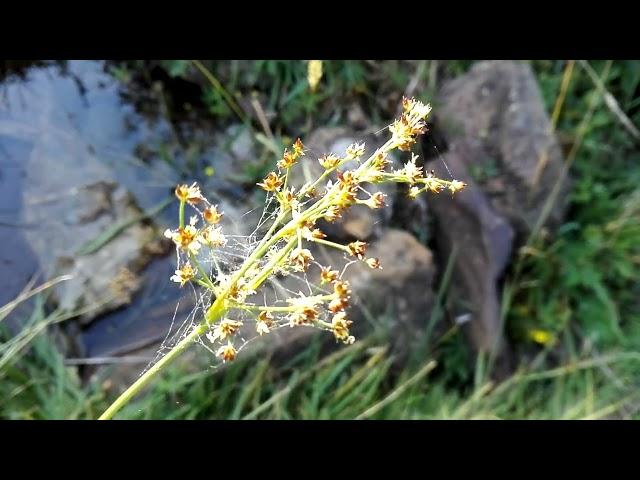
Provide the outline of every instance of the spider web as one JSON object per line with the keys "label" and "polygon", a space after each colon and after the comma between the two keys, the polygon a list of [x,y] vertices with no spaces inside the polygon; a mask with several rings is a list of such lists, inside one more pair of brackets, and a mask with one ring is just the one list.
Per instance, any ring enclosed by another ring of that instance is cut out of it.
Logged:
{"label": "spider web", "polygon": [[[225,212],[225,218],[234,233],[228,233],[228,226],[222,230],[228,242],[222,247],[211,249],[205,248],[198,256],[198,260],[207,271],[210,278],[214,278],[218,272],[228,275],[237,271],[250,254],[254,251],[268,228],[276,217],[279,205],[273,194],[268,194],[263,204],[244,213]],[[145,372],[167,353],[196,327],[201,323],[205,313],[215,299],[208,289],[189,283],[188,292],[177,303],[171,322],[170,327],[155,356],[140,375]],[[259,288],[255,295],[248,297],[248,302],[258,305],[286,305],[286,300],[299,297],[301,293],[308,296],[331,293],[327,289],[319,286],[317,282],[310,282],[308,277],[318,278],[321,265],[316,258],[307,272],[287,272],[288,281],[277,275],[272,275]],[[234,337],[234,345],[238,354],[259,337],[255,329],[256,315],[242,310],[232,310],[226,318],[242,322],[244,326]],[[213,345],[207,338],[199,337],[196,342],[218,360],[215,349],[221,344]],[[193,302],[193,307],[183,320],[177,320],[180,304],[184,301]],[[358,305],[367,318],[373,318],[355,292],[352,292],[353,305]],[[343,278],[348,268],[357,261],[344,255],[344,261],[338,277]],[[290,325],[280,317],[270,328],[272,332]],[[325,261],[330,260],[324,247],[320,247],[317,252]],[[246,223],[255,222],[255,228],[247,234],[236,233],[246,231]],[[451,173],[440,152],[432,145],[450,175]],[[311,149],[308,153],[311,158],[330,152],[316,152]],[[271,247],[275,251],[283,247],[284,240]],[[217,361],[209,367],[216,370],[223,361]],[[261,211],[256,223],[255,213]],[[305,171],[305,176],[309,181],[309,172]],[[315,201],[311,198],[306,203]],[[322,313],[320,318],[328,314]],[[302,161],[302,168],[306,167]],[[184,299],[188,295],[191,299]]]}

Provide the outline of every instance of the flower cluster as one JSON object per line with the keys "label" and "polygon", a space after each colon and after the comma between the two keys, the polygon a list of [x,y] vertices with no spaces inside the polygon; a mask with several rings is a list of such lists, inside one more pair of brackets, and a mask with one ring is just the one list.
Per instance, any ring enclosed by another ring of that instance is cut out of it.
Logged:
{"label": "flower cluster", "polygon": [[[206,283],[207,277],[199,278],[193,264],[197,264],[196,257],[203,245],[212,248],[220,247],[226,245],[226,239],[218,225],[223,217],[223,213],[218,211],[217,205],[212,205],[202,194],[199,187],[195,183],[191,185],[178,185],[175,190],[175,194],[180,203],[180,226],[175,230],[167,229],[163,234],[174,242],[178,256],[178,267],[170,280],[183,286],[188,282],[194,279],[201,283]],[[189,204],[199,214],[191,216],[188,226],[184,224],[184,212],[185,204]],[[203,225],[198,227],[201,220]]]}
{"label": "flower cluster", "polygon": [[[339,271],[319,264],[312,253],[314,244],[336,249],[374,269],[382,268],[379,259],[367,257],[367,243],[357,240],[344,244],[331,241],[316,225],[319,220],[335,222],[353,205],[358,204],[374,209],[386,207],[386,197],[382,192],[368,193],[363,185],[389,182],[404,183],[409,186],[409,196],[413,198],[424,192],[439,193],[446,190],[456,194],[466,186],[462,181],[438,179],[433,171],[425,174],[414,153],[401,169],[389,171],[389,153],[397,149],[408,152],[420,134],[426,132],[426,119],[432,107],[417,100],[404,98],[402,115],[388,127],[392,138],[364,160],[366,149],[364,143],[354,143],[347,148],[343,155],[327,154],[317,159],[325,171],[318,178],[296,189],[288,185],[290,172],[305,156],[305,148],[300,138],[285,150],[274,171],[268,173],[258,185],[277,201],[277,209],[271,227],[242,265],[235,271],[208,276],[198,263],[197,256],[203,246],[214,249],[225,245],[226,240],[219,225],[223,214],[203,196],[196,184],[178,186],[175,193],[180,202],[180,227],[175,230],[166,230],[165,235],[173,240],[179,253],[180,263],[171,280],[182,286],[189,282],[196,282],[212,292],[216,299],[206,312],[203,326],[207,328],[206,339],[218,346],[216,353],[225,361],[233,360],[238,352],[233,341],[247,320],[230,319],[229,316],[254,319],[256,334],[263,335],[270,333],[274,328],[287,325],[291,327],[312,326],[332,332],[337,342],[352,343],[355,339],[350,333],[351,322],[347,312],[351,295],[351,286]],[[292,272],[308,272],[313,268],[319,268],[319,280],[316,286],[317,294],[300,294],[273,304],[256,304],[249,301],[262,285],[275,275],[286,275]],[[198,212],[184,225],[184,205],[192,206]]]}

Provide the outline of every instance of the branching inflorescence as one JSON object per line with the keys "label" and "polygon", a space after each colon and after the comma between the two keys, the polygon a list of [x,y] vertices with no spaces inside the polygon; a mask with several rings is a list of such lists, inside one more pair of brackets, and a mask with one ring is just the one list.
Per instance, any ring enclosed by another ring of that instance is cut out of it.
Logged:
{"label": "branching inflorescence", "polygon": [[[175,193],[179,201],[179,227],[175,230],[166,230],[165,235],[175,243],[180,263],[171,280],[183,286],[191,281],[212,292],[215,299],[198,325],[115,401],[101,418],[110,418],[156,375],[191,344],[203,336],[216,346],[216,354],[225,362],[234,360],[237,354],[234,338],[244,323],[234,318],[234,311],[254,317],[257,335],[268,334],[275,326],[288,325],[292,327],[307,325],[330,331],[339,342],[352,343],[355,339],[350,333],[351,322],[346,313],[351,293],[349,283],[331,266],[317,263],[308,247],[311,242],[340,250],[372,268],[382,268],[378,259],[366,257],[367,243],[360,241],[343,244],[330,241],[316,225],[321,218],[330,223],[340,218],[352,205],[361,204],[375,210],[385,206],[385,196],[381,191],[370,195],[362,185],[394,182],[409,184],[409,197],[414,198],[426,191],[437,193],[447,190],[453,194],[465,188],[463,181],[438,179],[432,171],[425,175],[414,154],[402,169],[390,171],[388,156],[393,150],[409,151],[419,135],[426,131],[425,121],[432,107],[414,99],[403,98],[403,114],[388,127],[392,137],[364,161],[365,144],[351,144],[343,156],[328,154],[317,160],[325,170],[318,178],[296,189],[288,185],[291,171],[305,156],[305,147],[299,138],[277,163],[277,170],[270,173],[258,185],[276,200],[277,206],[270,228],[237,270],[225,273],[218,268],[210,275],[198,261],[197,254],[203,248],[215,249],[224,246],[227,241],[220,225],[223,214],[204,197],[196,184],[177,186]],[[268,280],[276,274],[308,271],[313,264],[318,266],[317,283],[331,288],[318,295],[298,295],[272,305],[257,304],[246,301]],[[196,213],[185,223],[185,208],[188,204]],[[357,167],[350,169],[342,168],[355,162]],[[333,172],[335,181],[329,179]]]}

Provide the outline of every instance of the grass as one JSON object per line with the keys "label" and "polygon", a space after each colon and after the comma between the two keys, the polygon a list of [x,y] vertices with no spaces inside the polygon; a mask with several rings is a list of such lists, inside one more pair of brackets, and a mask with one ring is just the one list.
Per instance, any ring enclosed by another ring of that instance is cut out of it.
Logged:
{"label": "grass", "polygon": [[[284,366],[276,367],[269,358],[241,360],[217,372],[207,368],[207,354],[199,355],[204,363],[194,372],[173,366],[147,394],[122,411],[120,418],[377,419],[555,418],[560,419],[640,418],[640,232],[640,156],[637,139],[625,123],[640,125],[640,61],[590,62],[591,71],[576,61],[557,120],[556,132],[567,154],[574,148],[576,156],[570,170],[573,184],[567,221],[552,235],[540,234],[518,258],[507,277],[505,295],[507,335],[515,347],[521,367],[501,384],[488,382],[482,363],[474,360],[460,331],[453,327],[437,338],[427,338],[401,370],[382,331],[323,358],[319,339]],[[10,334],[0,319],[0,418],[94,418],[109,403],[99,381],[83,388],[74,369],[67,367],[47,333],[48,326],[65,318],[61,312],[45,313],[45,291],[35,295],[35,306],[20,335]],[[305,67],[282,61],[254,65],[247,78],[238,64],[233,85],[233,70],[218,77],[229,92],[242,91],[248,83],[272,93],[264,108],[289,109],[275,124],[277,139],[288,133],[278,126],[295,117],[314,115],[322,109],[321,97],[311,100],[299,84],[306,75]],[[330,92],[366,97],[380,93],[366,81],[373,68],[364,61],[346,68],[343,62],[326,62],[324,85],[336,84]],[[565,61],[532,61],[548,111],[552,113],[561,90]],[[437,66],[442,77],[466,72],[471,62],[441,62]],[[444,321],[439,310],[423,321],[431,336]],[[173,74],[182,75],[190,66],[189,62],[174,66]],[[438,293],[439,305],[446,294],[446,274]],[[433,70],[426,63],[418,69],[427,77],[433,77]],[[398,73],[398,83],[412,77],[410,73]],[[607,91],[617,103],[618,109],[603,97]],[[606,70],[607,75],[598,85],[593,74],[599,79]],[[267,89],[267,77],[276,85]],[[542,337],[533,335],[537,330],[547,333]]]}

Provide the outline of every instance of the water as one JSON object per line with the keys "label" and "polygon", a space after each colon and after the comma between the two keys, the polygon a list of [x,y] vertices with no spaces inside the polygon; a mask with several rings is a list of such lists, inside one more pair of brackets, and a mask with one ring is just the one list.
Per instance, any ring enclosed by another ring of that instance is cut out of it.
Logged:
{"label": "water", "polygon": [[[100,61],[69,61],[64,64],[30,68],[25,79],[9,78],[0,83],[0,282],[0,306],[16,297],[30,279],[37,275],[40,281],[52,275],[59,260],[72,251],[69,244],[89,240],[75,238],[77,219],[71,216],[82,199],[79,193],[84,186],[102,182],[124,186],[133,195],[138,206],[143,210],[152,208],[167,197],[176,183],[187,176],[191,178],[214,161],[210,143],[184,149],[175,126],[162,115],[162,108],[156,108],[157,114],[142,114],[134,107],[136,92],[123,84],[108,72],[108,64]],[[167,281],[174,267],[174,258],[170,255],[153,260],[142,273],[144,288],[130,306],[103,316],[82,329],[80,341],[82,353],[91,356],[107,356],[125,352],[164,337],[181,292]],[[153,219],[161,228],[174,224],[178,208],[172,204]],[[198,138],[213,138],[204,126]],[[226,185],[219,190],[233,191],[233,187]],[[191,308],[189,302],[183,302],[185,310]]]}

